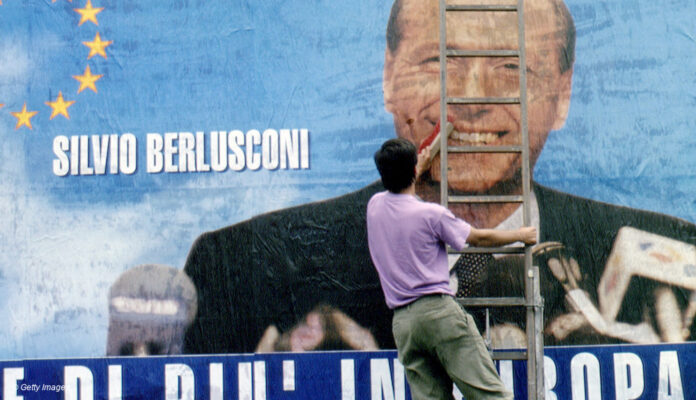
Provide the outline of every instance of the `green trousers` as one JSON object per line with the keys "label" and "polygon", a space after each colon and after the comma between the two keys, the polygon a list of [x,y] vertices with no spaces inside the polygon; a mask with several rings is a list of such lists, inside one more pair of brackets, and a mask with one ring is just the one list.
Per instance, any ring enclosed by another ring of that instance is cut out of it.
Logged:
{"label": "green trousers", "polygon": [[466,400],[493,399],[513,400],[513,395],[504,387],[472,317],[461,308],[450,295],[429,295],[421,298],[405,306],[395,309],[392,327],[398,351],[398,357],[405,369],[413,400],[438,399],[453,399],[453,383],[458,387]]}

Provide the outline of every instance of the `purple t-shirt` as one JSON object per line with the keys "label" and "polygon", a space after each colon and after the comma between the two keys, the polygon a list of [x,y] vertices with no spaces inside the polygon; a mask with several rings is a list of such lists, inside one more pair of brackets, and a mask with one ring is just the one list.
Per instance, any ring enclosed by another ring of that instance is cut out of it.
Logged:
{"label": "purple t-shirt", "polygon": [[378,272],[387,305],[392,309],[409,303],[424,295],[441,293],[454,295],[449,285],[449,275],[446,244],[457,250],[463,249],[472,227],[464,221],[455,217],[452,212],[438,204],[424,202],[409,194],[396,194],[386,191],[375,194],[370,200],[367,207],[367,228],[369,248],[372,260]]}

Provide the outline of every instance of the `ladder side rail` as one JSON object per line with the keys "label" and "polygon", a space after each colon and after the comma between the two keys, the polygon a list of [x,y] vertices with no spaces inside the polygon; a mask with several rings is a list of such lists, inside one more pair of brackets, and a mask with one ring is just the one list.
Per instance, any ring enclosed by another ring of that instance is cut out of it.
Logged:
{"label": "ladder side rail", "polygon": [[[447,96],[447,53],[446,20],[447,8],[446,0],[439,0],[439,51],[440,73],[440,127],[447,127],[447,109],[448,105]],[[448,164],[448,137],[444,134],[440,134],[440,204],[448,209],[448,191],[447,176]]]}
{"label": "ladder side rail", "polygon": [[[544,399],[543,364],[543,338],[541,330],[543,326],[543,314],[541,314],[541,302],[539,276],[538,268],[533,267],[531,246],[527,246],[524,257],[525,271],[525,295],[528,304],[533,304],[527,308],[527,321],[526,326],[528,345],[527,382],[528,400]],[[527,66],[525,38],[524,0],[517,0],[518,34],[519,68],[519,88],[522,141],[522,181],[524,201],[522,205],[523,209],[523,225],[528,226],[531,222],[531,180],[530,147],[528,127]]]}

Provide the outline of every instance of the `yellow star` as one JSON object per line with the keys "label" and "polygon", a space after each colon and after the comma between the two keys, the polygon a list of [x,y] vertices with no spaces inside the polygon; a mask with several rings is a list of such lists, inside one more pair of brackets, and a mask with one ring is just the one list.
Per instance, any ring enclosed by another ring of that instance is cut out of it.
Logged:
{"label": "yellow star", "polygon": [[95,25],[99,25],[97,20],[96,15],[104,9],[103,7],[97,8],[92,8],[91,0],[87,0],[87,4],[86,4],[85,8],[80,9],[76,8],[75,11],[81,14],[81,18],[78,26],[81,26],[84,22],[89,21],[93,22]]}
{"label": "yellow star", "polygon": [[31,123],[30,119],[39,112],[33,111],[28,112],[26,109],[26,103],[24,103],[23,108],[21,112],[11,112],[12,115],[18,119],[15,129],[19,129],[23,125],[27,126],[29,129],[33,129]]}
{"label": "yellow star", "polygon": [[98,32],[97,32],[95,37],[92,42],[83,42],[84,45],[91,49],[89,53],[88,58],[89,59],[97,54],[101,55],[105,60],[107,57],[105,51],[106,47],[113,43],[112,41],[102,41]]}
{"label": "yellow star", "polygon": [[52,102],[46,102],[44,103],[52,108],[52,113],[49,119],[52,120],[56,115],[60,114],[64,116],[68,119],[70,119],[67,108],[75,103],[75,101],[65,101],[63,97],[62,92],[60,92],[56,100]]}
{"label": "yellow star", "polygon": [[92,75],[89,65],[88,64],[83,75],[76,75],[72,77],[80,82],[80,86],[78,90],[78,94],[85,89],[88,88],[96,93],[97,91],[95,84],[96,81],[100,79],[103,75]]}

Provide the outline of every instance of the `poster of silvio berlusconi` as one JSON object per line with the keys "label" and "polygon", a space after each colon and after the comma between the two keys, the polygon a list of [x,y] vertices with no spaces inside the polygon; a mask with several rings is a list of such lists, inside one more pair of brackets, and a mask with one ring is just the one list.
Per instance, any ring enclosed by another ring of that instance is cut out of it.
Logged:
{"label": "poster of silvio berlusconi", "polygon": [[[419,145],[438,131],[440,88],[437,0],[275,1],[1,0],[0,13],[0,360],[86,358],[137,354],[208,354],[327,350],[394,350],[390,316],[366,245],[365,208],[370,195],[383,190],[372,157],[383,141],[399,135]],[[526,67],[515,57],[478,57],[447,60],[448,91],[459,97],[518,97],[520,72],[526,72],[531,179],[531,223],[539,228],[539,244],[533,249],[544,298],[544,338],[546,346],[649,345],[692,342],[696,337],[696,29],[696,3],[684,0],[527,0],[524,10]],[[446,181],[451,195],[517,195],[523,189],[519,153],[450,154]],[[521,107],[513,104],[450,105],[451,146],[512,146],[521,144]],[[478,12],[448,16],[448,47],[465,50],[517,48],[517,18],[510,13]],[[524,279],[516,257],[495,257],[468,283],[453,265],[452,288],[464,296],[512,296],[523,293]],[[522,220],[519,204],[453,205],[452,212],[480,228],[517,227]],[[494,348],[525,347],[525,316],[521,310],[492,310],[488,329]],[[440,156],[436,154],[431,167],[416,185],[423,201],[440,202]],[[483,331],[484,315],[472,310]]]}

